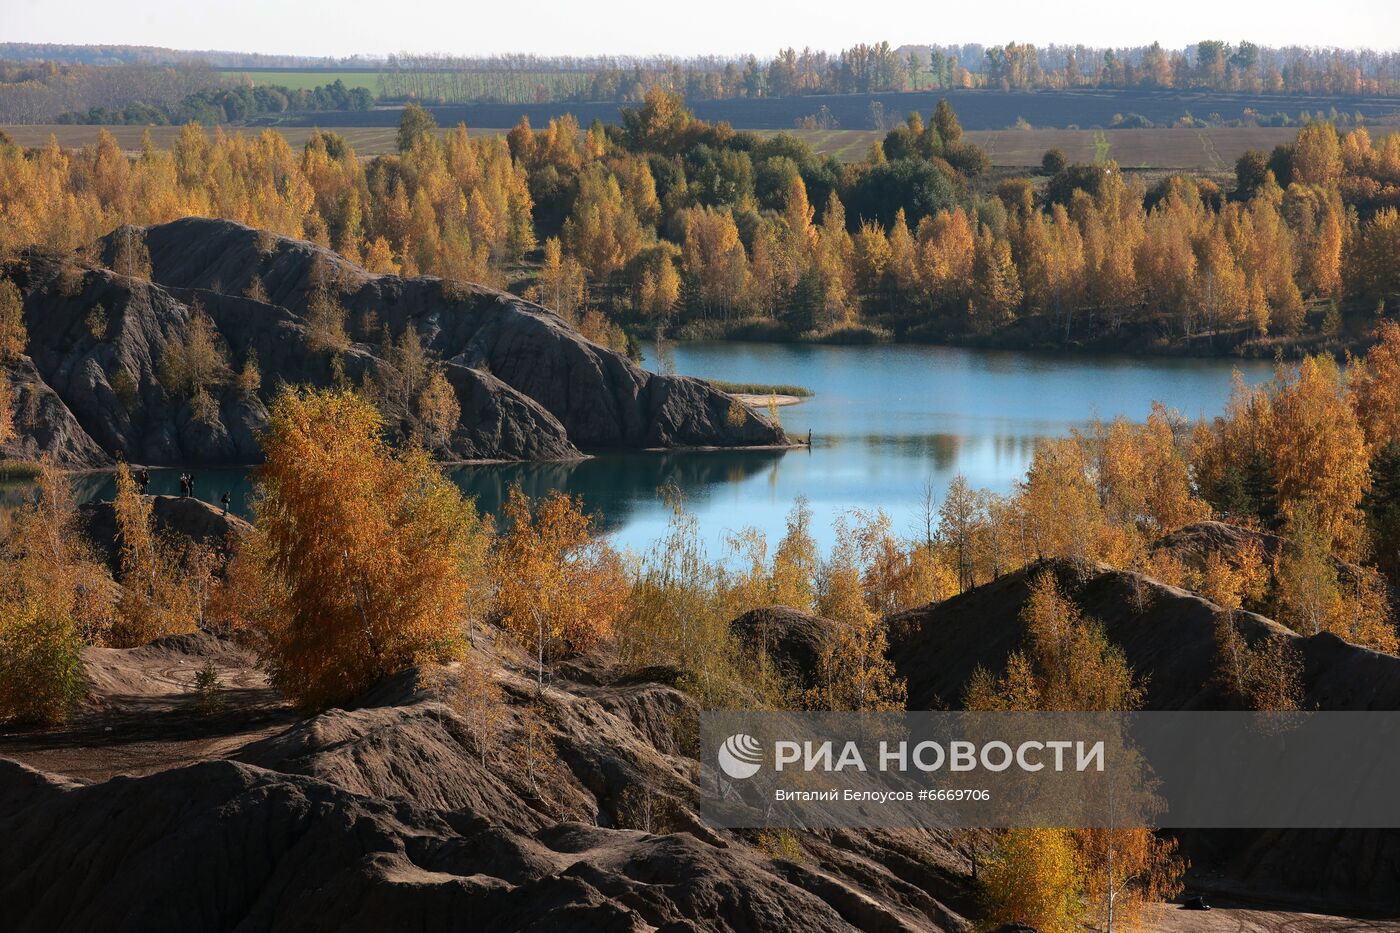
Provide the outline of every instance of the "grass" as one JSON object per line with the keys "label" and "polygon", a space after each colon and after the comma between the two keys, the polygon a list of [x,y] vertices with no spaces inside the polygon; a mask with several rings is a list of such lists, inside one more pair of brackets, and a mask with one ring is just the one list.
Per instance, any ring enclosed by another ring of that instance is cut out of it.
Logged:
{"label": "grass", "polygon": [[1094,164],[1099,165],[1105,163],[1109,160],[1109,154],[1111,149],[1111,145],[1105,135],[1103,130],[1094,130],[1093,143],[1095,151],[1094,156]]}
{"label": "grass", "polygon": [[712,379],[708,379],[708,383],[721,391],[731,394],[764,395],[785,395],[804,398],[814,396],[814,391],[801,385],[781,384],[744,383]]}
{"label": "grass", "polygon": [[0,482],[10,483],[17,482],[29,482],[37,479],[43,469],[40,464],[33,462],[0,459]]}
{"label": "grass", "polygon": [[268,71],[224,69],[220,71],[226,81],[235,82],[246,80],[257,86],[275,85],[295,89],[311,89],[332,84],[339,79],[350,89],[362,87],[377,95],[379,91],[379,74],[375,72],[348,72],[324,70],[286,71]]}

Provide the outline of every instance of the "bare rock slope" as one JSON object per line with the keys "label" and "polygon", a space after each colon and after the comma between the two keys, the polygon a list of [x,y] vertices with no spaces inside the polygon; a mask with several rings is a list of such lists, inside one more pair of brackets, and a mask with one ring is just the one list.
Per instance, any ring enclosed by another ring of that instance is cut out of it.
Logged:
{"label": "bare rock slope", "polygon": [[[442,364],[461,412],[457,424],[435,441],[439,457],[458,460],[565,460],[581,457],[580,448],[785,445],[783,432],[698,379],[648,374],[621,355],[590,343],[555,314],[506,293],[424,277],[374,276],[315,244],[277,237],[232,222],[190,218],[143,230],[123,228],[97,244],[94,254],[103,262],[117,264],[115,243],[130,236],[144,237],[151,259],[152,280],[129,277],[104,266],[30,255],[11,271],[25,294],[26,355],[4,373],[21,398],[20,438],[4,453],[26,459],[51,450],[68,466],[101,466],[116,456],[146,464],[247,463],[259,460],[257,434],[267,420],[266,406],[279,385],[374,381],[386,373],[385,333],[394,341],[411,325]],[[163,363],[169,350],[190,338],[195,305],[208,314],[234,373],[252,359],[261,373],[261,386],[250,390],[227,373],[206,389],[213,405],[196,406],[192,392],[174,387]],[[309,348],[307,314],[319,288],[343,305],[352,343],[339,355]],[[415,428],[411,410],[392,428],[406,435]]]}

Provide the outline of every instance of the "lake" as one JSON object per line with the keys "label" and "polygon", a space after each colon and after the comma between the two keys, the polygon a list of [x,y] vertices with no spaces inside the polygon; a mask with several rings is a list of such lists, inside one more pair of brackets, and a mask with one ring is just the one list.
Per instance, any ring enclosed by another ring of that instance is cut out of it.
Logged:
{"label": "lake", "polygon": [[[783,532],[785,518],[799,494],[807,497],[815,513],[814,534],[825,549],[831,543],[831,520],[844,510],[884,508],[898,533],[912,533],[926,482],[940,492],[956,474],[963,473],[972,485],[1006,492],[1023,476],[1037,438],[1063,434],[1097,416],[1145,419],[1155,399],[1191,418],[1222,413],[1231,390],[1231,372],[1237,367],[1251,384],[1270,379],[1273,365],[1262,361],[1053,355],[922,346],[838,346],[719,342],[672,345],[668,354],[677,373],[738,382],[806,385],[816,395],[781,411],[782,424],[796,437],[812,432],[811,450],[642,453],[605,453],[580,463],[472,466],[453,469],[453,478],[487,510],[498,510],[510,485],[518,480],[532,496],[558,488],[581,496],[619,546],[641,550],[663,534],[668,514],[656,495],[661,484],[673,480],[683,491],[714,557],[721,552],[726,534],[752,525],[766,532],[772,545]],[[251,489],[244,470],[198,469],[195,494],[212,502],[230,490],[237,510],[244,511]],[[178,469],[152,473],[152,492],[178,493]],[[83,484],[83,495],[112,496],[111,477],[93,476]],[[645,367],[657,368],[655,347],[644,345]]]}

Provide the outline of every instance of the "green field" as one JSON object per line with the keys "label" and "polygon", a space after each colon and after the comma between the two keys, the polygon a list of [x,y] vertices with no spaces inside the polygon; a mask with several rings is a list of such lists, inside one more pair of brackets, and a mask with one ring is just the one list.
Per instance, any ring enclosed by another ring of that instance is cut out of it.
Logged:
{"label": "green field", "polygon": [[586,95],[592,80],[590,74],[579,72],[472,71],[410,72],[395,75],[369,71],[299,70],[265,70],[221,69],[221,76],[228,82],[250,81],[255,85],[274,85],[295,89],[309,89],[341,81],[349,88],[365,88],[377,97],[384,95],[394,97],[417,96],[448,101],[491,100],[525,103],[543,99],[564,99]]}
{"label": "green field", "polygon": [[[1072,162],[1100,162],[1111,158],[1126,168],[1214,171],[1231,171],[1236,159],[1247,149],[1271,150],[1275,145],[1293,140],[1297,130],[1282,128],[1165,129],[1103,130],[1034,129],[1030,130],[968,131],[965,137],[987,150],[995,166],[1012,168],[1038,165],[1046,149],[1061,148]],[[858,161],[883,134],[870,130],[787,130],[808,141],[820,153],[833,155],[844,161]],[[95,141],[99,126],[29,125],[2,128],[20,145],[34,147],[45,145],[50,133],[56,134],[61,146],[72,149]],[[347,127],[334,130],[345,137],[361,157],[368,157],[393,151],[397,134],[394,127]],[[107,127],[126,150],[139,149],[144,126]],[[150,127],[155,145],[167,149],[179,133],[179,127]],[[278,127],[293,147],[303,146],[313,129],[305,127]],[[471,127],[471,136],[503,133],[501,129]],[[257,128],[239,127],[232,132],[257,133]],[[768,136],[777,131],[759,131]]]}
{"label": "green field", "polygon": [[275,85],[295,89],[309,89],[332,84],[339,78],[348,88],[362,87],[377,95],[379,91],[379,74],[374,72],[342,72],[321,70],[289,71],[221,70],[222,76],[229,81],[250,81],[255,85]]}

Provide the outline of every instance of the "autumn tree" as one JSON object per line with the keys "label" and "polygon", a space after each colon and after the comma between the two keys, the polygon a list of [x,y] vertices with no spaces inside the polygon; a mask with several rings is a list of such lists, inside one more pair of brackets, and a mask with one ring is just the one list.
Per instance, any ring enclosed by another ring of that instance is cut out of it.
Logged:
{"label": "autumn tree", "polygon": [[308,349],[318,353],[339,354],[349,348],[351,342],[346,326],[347,312],[330,286],[322,283],[316,287],[309,298],[305,321],[305,341]]}
{"label": "autumn tree", "polygon": [[802,611],[812,611],[816,598],[815,583],[819,562],[816,545],[811,533],[812,509],[804,496],[798,496],[786,519],[786,532],[775,549],[771,578],[771,602]]}
{"label": "autumn tree", "polygon": [[184,332],[167,341],[159,359],[159,372],[165,390],[187,397],[197,418],[210,422],[217,420],[218,410],[215,394],[232,376],[221,336],[213,321],[197,300],[190,306],[188,322]]}
{"label": "autumn tree", "polygon": [[535,300],[554,311],[566,320],[575,321],[587,298],[586,280],[583,268],[578,261],[571,256],[564,255],[560,241],[552,237],[546,240],[544,248],[544,261],[539,273],[537,284],[530,294]]}
{"label": "autumn tree", "polygon": [[957,571],[959,592],[965,592],[976,584],[976,567],[975,540],[982,518],[976,493],[972,490],[963,474],[958,474],[950,483],[938,512],[938,538],[952,551]]}
{"label": "autumn tree", "polygon": [[437,445],[446,443],[457,428],[461,417],[461,407],[454,388],[442,369],[434,369],[417,399],[417,415],[428,442]]}
{"label": "autumn tree", "polygon": [[983,918],[989,926],[1024,922],[1042,933],[1078,933],[1083,912],[1082,894],[1083,880],[1078,864],[1074,838],[1069,830],[1050,828],[1010,829],[1003,834],[982,874],[983,894],[986,906]]}
{"label": "autumn tree", "polygon": [[1105,521],[1097,490],[1090,476],[1090,456],[1077,438],[1046,439],[1038,442],[1019,495],[1021,506],[1024,510],[1029,542],[1037,557],[1095,557]]}
{"label": "autumn tree", "polygon": [[1019,707],[1049,711],[1093,710],[1100,711],[1137,709],[1142,700],[1142,684],[1133,673],[1121,648],[1111,644],[1099,622],[1084,618],[1078,607],[1062,592],[1054,575],[1044,571],[1032,580],[1029,597],[1021,612],[1027,635],[1027,651],[1014,665],[1009,663],[1007,674],[999,684],[982,672],[968,688],[968,709],[1013,709]]}
{"label": "autumn tree", "polygon": [[1082,896],[1086,914],[1097,921],[1105,932],[1141,929],[1148,909],[1180,894],[1186,863],[1177,853],[1177,842],[1137,827],[1108,827],[1078,829],[1074,833],[1078,861],[1083,870]]}
{"label": "autumn tree", "polygon": [[1347,381],[1351,392],[1350,401],[1372,451],[1377,451],[1400,439],[1400,325],[1387,320],[1378,327],[1378,341],[1361,360],[1354,360],[1347,372]]}
{"label": "autumn tree", "polygon": [[836,543],[831,554],[820,566],[817,591],[817,612],[835,623],[835,631],[819,652],[814,677],[816,684],[809,692],[804,702],[811,709],[860,711],[899,710],[904,708],[907,690],[904,681],[895,674],[893,664],[887,657],[887,637],[883,621],[867,600],[859,543],[843,516],[836,521]]}
{"label": "autumn tree", "polygon": [[592,519],[584,512],[581,501],[557,492],[533,504],[517,483],[510,489],[503,511],[504,529],[496,552],[497,610],[502,626],[536,656],[538,683],[542,691],[546,658],[587,650],[611,635],[615,621],[624,608],[627,590],[618,555],[594,533]]}
{"label": "autumn tree", "polygon": [[1280,511],[1286,519],[1293,521],[1304,504],[1310,502],[1318,528],[1329,544],[1352,556],[1360,550],[1363,516],[1358,508],[1371,483],[1368,465],[1370,452],[1364,432],[1347,397],[1345,380],[1335,362],[1326,357],[1309,357],[1294,370],[1280,368],[1271,400],[1269,431],[1270,470]]}
{"label": "autumn tree", "polygon": [[194,632],[201,621],[214,581],[218,556],[204,546],[161,536],[156,529],[151,498],[141,495],[129,467],[123,463],[116,470],[116,495],[113,501],[119,549],[119,581],[123,585],[109,639],[115,647],[138,647],[162,636]]}
{"label": "autumn tree", "polygon": [[409,152],[423,138],[437,128],[437,122],[428,111],[417,105],[410,103],[404,107],[397,132],[397,148],[400,153]]}
{"label": "autumn tree", "polygon": [[77,530],[77,515],[69,479],[49,460],[42,464],[34,500],[16,510],[0,538],[0,722],[52,724],[64,720],[84,693],[82,649],[85,644],[101,644],[111,620],[115,588],[103,565],[89,552]]}
{"label": "autumn tree", "polygon": [[434,666],[425,669],[420,673],[419,686],[439,698],[458,718],[465,728],[482,767],[487,767],[502,746],[508,721],[505,693],[492,675],[490,663],[484,660],[480,651],[472,650],[466,652],[454,668]]}
{"label": "autumn tree", "polygon": [[27,342],[27,333],[23,318],[23,300],[18,288],[8,279],[0,279],[0,365],[13,360],[24,352]]}
{"label": "autumn tree", "polygon": [[769,706],[781,703],[783,689],[764,652],[748,651],[731,630],[731,621],[743,612],[769,604],[761,555],[750,563],[751,574],[729,572],[723,563],[710,560],[702,543],[697,517],[687,509],[678,486],[664,485],[660,494],[669,513],[666,535],[641,555],[633,572],[626,608],[616,622],[616,644],[621,659],[633,668],[665,663],[680,668],[685,689],[709,708]]}
{"label": "autumn tree", "polygon": [[1013,319],[1022,298],[1021,282],[1007,242],[995,237],[986,229],[977,240],[972,268],[973,299],[969,309],[973,328],[980,333],[990,333]]}
{"label": "autumn tree", "polygon": [[260,654],[280,688],[302,708],[319,708],[350,700],[382,678],[421,660],[445,660],[458,651],[468,598],[477,582],[467,575],[475,538],[487,532],[471,503],[418,450],[392,451],[384,438],[382,417],[368,400],[345,390],[286,389],[274,400],[263,444],[267,462],[257,471],[264,493],[255,506],[255,529],[242,552],[258,576],[262,597],[246,611]]}
{"label": "autumn tree", "polygon": [[669,255],[662,254],[658,260],[643,270],[637,288],[637,300],[640,311],[649,319],[664,322],[670,317],[680,297],[681,280]]}

